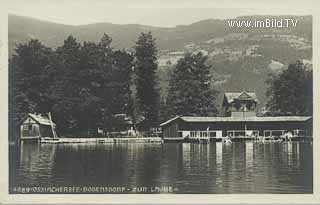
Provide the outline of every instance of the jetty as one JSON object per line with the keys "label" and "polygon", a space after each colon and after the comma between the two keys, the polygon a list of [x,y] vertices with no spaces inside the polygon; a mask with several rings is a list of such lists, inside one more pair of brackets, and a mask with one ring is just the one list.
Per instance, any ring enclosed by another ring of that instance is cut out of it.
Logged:
{"label": "jetty", "polygon": [[56,125],[52,120],[50,112],[47,116],[43,115],[39,115],[30,113],[21,121],[20,128],[20,141],[32,141],[44,143],[49,143],[53,144],[62,143],[154,143],[156,144],[163,143],[163,139],[160,137],[153,137],[131,136],[125,136],[103,137],[59,137],[55,131]]}
{"label": "jetty", "polygon": [[[232,137],[228,139],[233,142],[240,141],[249,141],[266,142],[287,141],[312,141],[314,137],[310,136],[293,136],[289,138],[287,138],[284,136],[239,136],[235,137]],[[178,138],[163,138],[164,142],[168,142],[177,143],[181,142],[182,143],[202,143],[219,142],[224,141],[228,138],[224,137],[187,137],[185,138],[182,137]]]}
{"label": "jetty", "polygon": [[163,139],[159,137],[138,138],[134,138],[130,137],[126,138],[62,138],[51,138],[47,137],[49,138],[40,138],[40,142],[43,143],[50,143],[54,144],[59,143],[150,143],[159,144],[163,143]]}

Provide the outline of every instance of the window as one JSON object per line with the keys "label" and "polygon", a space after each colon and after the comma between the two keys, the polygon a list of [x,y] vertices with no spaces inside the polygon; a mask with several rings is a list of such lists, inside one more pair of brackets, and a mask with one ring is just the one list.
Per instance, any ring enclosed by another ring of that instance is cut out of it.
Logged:
{"label": "window", "polygon": [[32,131],[33,126],[31,125],[33,124],[27,124],[23,125],[23,130],[26,131]]}
{"label": "window", "polygon": [[211,137],[216,137],[216,132],[210,132],[209,135]]}
{"label": "window", "polygon": [[23,125],[23,130],[26,131],[28,130],[28,125]]}
{"label": "window", "polygon": [[259,131],[253,131],[253,135],[255,136],[259,136]]}
{"label": "window", "polygon": [[274,136],[279,136],[283,135],[283,131],[281,130],[277,130],[275,131],[271,131],[271,135]]}
{"label": "window", "polygon": [[235,131],[234,136],[245,136],[245,131]]}
{"label": "window", "polygon": [[301,136],[306,136],[306,134],[305,130],[294,130],[294,135]]}
{"label": "window", "polygon": [[232,131],[227,131],[227,136],[229,136],[233,137],[234,136],[234,132]]}

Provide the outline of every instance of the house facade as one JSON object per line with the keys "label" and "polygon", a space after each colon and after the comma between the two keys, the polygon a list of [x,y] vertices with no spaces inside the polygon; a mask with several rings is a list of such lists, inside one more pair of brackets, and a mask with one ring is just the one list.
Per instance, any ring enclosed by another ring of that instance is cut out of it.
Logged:
{"label": "house facade", "polygon": [[238,93],[234,93],[227,92],[224,96],[222,106],[223,115],[228,117],[232,115],[235,116],[238,114],[242,115],[244,114],[247,116],[255,116],[256,114],[257,109],[258,99],[255,93],[250,93],[244,92]]}
{"label": "house facade", "polygon": [[47,117],[40,115],[32,114],[30,113],[21,121],[20,126],[20,139],[23,140],[33,139],[48,138],[53,138],[56,136],[55,129],[56,126],[54,122],[53,122]]}

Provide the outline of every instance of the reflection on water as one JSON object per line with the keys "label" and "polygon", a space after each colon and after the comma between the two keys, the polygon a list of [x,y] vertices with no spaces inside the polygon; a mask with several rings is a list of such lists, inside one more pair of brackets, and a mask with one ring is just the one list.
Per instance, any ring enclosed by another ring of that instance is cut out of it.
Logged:
{"label": "reflection on water", "polygon": [[161,186],[172,186],[175,193],[313,193],[312,143],[308,142],[274,142],[262,143],[249,141],[247,142],[235,142],[231,144],[226,144],[219,142],[208,144],[175,143],[157,144],[141,144],[137,143],[127,144],[24,144],[18,146],[10,146],[10,188],[21,186],[122,186],[129,187],[144,186],[148,187]]}

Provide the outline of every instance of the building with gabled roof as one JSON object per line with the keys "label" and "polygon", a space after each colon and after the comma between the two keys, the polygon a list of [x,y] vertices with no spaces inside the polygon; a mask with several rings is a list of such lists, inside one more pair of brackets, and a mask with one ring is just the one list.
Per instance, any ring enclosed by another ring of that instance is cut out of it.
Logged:
{"label": "building with gabled roof", "polygon": [[175,139],[173,140],[197,137],[198,138],[204,137],[209,138],[220,138],[226,136],[231,136],[235,138],[239,137],[254,136],[261,136],[270,137],[274,136],[279,137],[289,132],[297,136],[312,136],[312,116],[292,116],[260,117],[256,115],[258,99],[255,93],[240,92],[242,93],[225,93],[222,105],[222,108],[224,112],[224,116],[220,117],[188,116],[177,116],[161,124],[162,135],[165,140]]}
{"label": "building with gabled roof", "polygon": [[24,140],[29,139],[39,139],[43,137],[46,138],[52,138],[56,137],[55,129],[56,125],[50,118],[42,115],[38,115],[30,113],[27,113],[29,114],[25,117],[24,117],[20,124],[20,139]]}
{"label": "building with gabled roof", "polygon": [[257,110],[257,106],[259,102],[257,97],[255,93],[245,92],[236,92],[238,93],[232,92],[226,92],[224,95],[222,105],[222,109],[224,116],[231,116],[231,114],[240,114],[238,113],[243,114],[243,113],[248,115],[251,116],[255,115]]}

